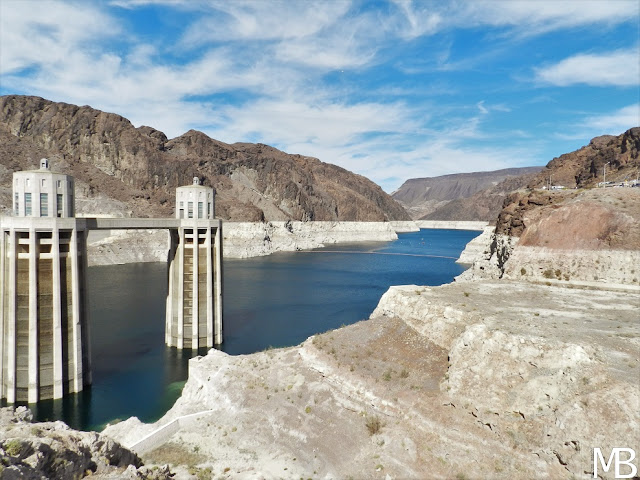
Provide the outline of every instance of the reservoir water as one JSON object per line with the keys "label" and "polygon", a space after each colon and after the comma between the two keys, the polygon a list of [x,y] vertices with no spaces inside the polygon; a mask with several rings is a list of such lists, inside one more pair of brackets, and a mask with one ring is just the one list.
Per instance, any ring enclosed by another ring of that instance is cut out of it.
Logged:
{"label": "reservoir water", "polygon": [[[398,241],[388,242],[346,244],[305,252],[278,253],[270,256],[240,260],[224,259],[224,343],[220,349],[232,355],[253,353],[270,347],[281,347],[299,344],[311,335],[368,318],[388,286],[405,284],[438,285],[449,282],[465,269],[454,262],[468,242],[480,232],[453,230],[422,230],[400,235]],[[193,356],[190,350],[182,352],[164,345],[165,302],[167,289],[167,266],[155,263],[89,267],[88,278],[93,385],[83,392],[61,400],[41,402],[30,406],[37,421],[60,419],[77,429],[100,429],[110,421],[136,416],[145,422],[155,421],[171,407],[180,394],[188,373],[188,359]]]}

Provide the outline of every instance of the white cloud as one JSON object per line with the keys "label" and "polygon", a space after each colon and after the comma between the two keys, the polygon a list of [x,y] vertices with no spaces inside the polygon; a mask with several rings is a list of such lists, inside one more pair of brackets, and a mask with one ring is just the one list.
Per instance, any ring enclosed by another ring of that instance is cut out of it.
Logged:
{"label": "white cloud", "polygon": [[578,122],[568,126],[567,128],[555,134],[555,137],[564,140],[582,140],[587,143],[591,138],[603,135],[618,135],[631,128],[640,126],[640,102],[626,106],[614,111],[602,114],[587,114]]}
{"label": "white cloud", "polygon": [[597,130],[603,134],[612,134],[617,135],[622,133],[630,128],[640,126],[640,103],[630,105],[608,114],[587,117],[584,121],[584,126],[588,128]]}
{"label": "white cloud", "polygon": [[433,5],[425,4],[422,2],[413,2],[410,0],[394,0],[394,2],[400,9],[406,21],[404,25],[398,27],[398,32],[400,36],[409,39],[425,35],[430,35],[435,33],[446,23],[441,14]]}
{"label": "white cloud", "polygon": [[97,40],[116,36],[122,33],[117,23],[100,9],[90,4],[52,1],[33,1],[0,1],[0,30],[2,37],[0,44],[0,71],[4,74],[19,71],[26,68],[57,64],[64,61],[67,56],[80,49],[85,50]]}
{"label": "white cloud", "polygon": [[189,27],[184,38],[184,43],[190,45],[200,45],[210,42],[248,40],[274,40],[308,38],[333,25],[350,9],[351,2],[346,0],[329,2],[305,2],[248,0],[226,1],[213,0],[208,2],[204,8],[196,2],[194,6],[200,6],[203,11],[202,18]]}
{"label": "white cloud", "polygon": [[584,84],[596,86],[629,86],[640,85],[640,51],[634,50],[621,50],[600,54],[579,54],[565,59],[556,64],[536,69],[536,78],[540,81],[559,86],[566,86],[576,84]]}
{"label": "white cloud", "polygon": [[634,0],[596,0],[578,1],[536,0],[538,1],[522,0],[498,1],[494,0],[468,0],[460,5],[460,10],[455,18],[457,25],[487,25],[522,28],[519,33],[523,35],[530,35],[539,34],[555,30],[594,24],[615,24],[628,21],[636,21],[638,14],[638,2]]}
{"label": "white cloud", "polygon": [[352,105],[344,105],[337,103],[310,103],[308,99],[295,99],[287,100],[259,100],[239,107],[231,106],[223,109],[226,127],[210,132],[218,138],[227,139],[240,139],[252,136],[258,131],[260,135],[259,141],[275,144],[288,148],[292,145],[308,144],[313,145],[329,145],[343,147],[357,140],[363,135],[372,133],[405,132],[414,130],[417,126],[411,115],[411,110],[401,103],[389,104],[364,103]]}

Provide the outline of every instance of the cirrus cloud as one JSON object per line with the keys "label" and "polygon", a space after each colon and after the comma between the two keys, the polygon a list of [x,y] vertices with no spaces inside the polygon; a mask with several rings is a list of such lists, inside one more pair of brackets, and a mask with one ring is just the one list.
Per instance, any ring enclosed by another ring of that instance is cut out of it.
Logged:
{"label": "cirrus cloud", "polygon": [[536,69],[536,78],[540,81],[559,86],[567,86],[577,84],[585,84],[595,86],[631,86],[640,85],[640,51],[636,49],[630,49],[598,54],[578,54],[563,60],[555,64]]}

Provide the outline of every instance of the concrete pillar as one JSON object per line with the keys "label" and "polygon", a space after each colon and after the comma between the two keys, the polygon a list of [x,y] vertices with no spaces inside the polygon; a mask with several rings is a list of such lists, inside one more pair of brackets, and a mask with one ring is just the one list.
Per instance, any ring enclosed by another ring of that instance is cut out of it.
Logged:
{"label": "concrete pillar", "polygon": [[9,317],[6,322],[7,326],[6,339],[7,358],[6,375],[6,397],[8,403],[15,403],[16,399],[16,300],[16,295],[17,281],[16,277],[17,265],[17,237],[16,232],[13,228],[10,230],[9,275],[7,290],[9,305]]}
{"label": "concrete pillar", "polygon": [[82,367],[82,377],[83,385],[90,385],[92,381],[91,354],[90,327],[88,307],[89,302],[89,298],[87,286],[87,271],[88,267],[87,248],[87,244],[88,230],[81,230],[78,234],[81,240],[81,248],[82,246],[80,269],[81,274],[80,281],[82,285],[82,298],[80,299],[81,309],[80,325],[82,336],[80,348],[83,360]]}
{"label": "concrete pillar", "polygon": [[193,264],[192,287],[192,350],[197,350],[199,345],[199,297],[198,299],[199,291],[199,237],[198,228],[194,226],[193,231],[193,241],[192,245],[193,249],[192,260]]}
{"label": "concrete pillar", "polygon": [[38,400],[38,381],[39,365],[38,342],[38,294],[37,283],[38,241],[35,229],[31,228],[29,231],[29,310],[28,343],[28,403],[36,403]]}
{"label": "concrete pillar", "polygon": [[82,371],[83,367],[82,362],[81,327],[80,289],[79,282],[80,268],[78,254],[78,232],[75,225],[71,233],[70,254],[72,285],[72,320],[73,330],[71,343],[70,347],[72,351],[73,365],[72,392],[69,393],[79,392],[83,390]]}
{"label": "concrete pillar", "polygon": [[53,397],[55,399],[62,398],[64,390],[63,385],[63,359],[61,314],[62,308],[61,304],[60,265],[60,247],[59,230],[56,225],[52,233],[52,275],[53,287],[52,291],[53,319]]}
{"label": "concrete pillar", "polygon": [[168,242],[169,246],[168,253],[168,292],[166,305],[165,326],[165,344],[168,346],[173,346],[172,337],[173,309],[174,297],[173,293],[174,289],[174,280],[173,278],[175,270],[175,255],[176,243],[174,239],[174,234],[172,230],[168,230]]}
{"label": "concrete pillar", "polygon": [[[204,347],[211,347],[222,342],[222,239],[221,222],[215,221],[205,223],[201,221],[184,219],[172,234],[173,242],[169,255],[169,284],[167,306],[165,341],[168,346],[175,346],[182,350],[191,340],[191,348],[195,350]],[[185,339],[185,325],[190,319],[192,327],[188,339]],[[192,240],[187,244],[185,229],[194,231]],[[186,308],[188,296],[192,296],[191,313],[186,313]],[[184,272],[193,271],[193,276],[190,280]],[[200,240],[204,242],[200,251]],[[204,276],[202,284],[198,281]],[[203,233],[199,232],[198,225]]]}
{"label": "concrete pillar", "polygon": [[179,286],[174,294],[178,294],[177,344],[177,349],[182,349],[184,345],[184,291],[183,287],[184,283],[184,263],[185,255],[184,257],[185,241],[184,228],[180,227],[179,232],[180,241],[178,249],[178,266],[179,270],[178,281]]}
{"label": "concrete pillar", "polygon": [[207,280],[207,307],[206,311],[207,319],[206,323],[207,325],[207,336],[206,345],[208,348],[213,346],[214,328],[213,329],[214,306],[213,285],[214,287],[213,274],[213,263],[212,246],[213,244],[211,240],[212,230],[210,226],[207,226],[205,244],[207,255],[206,263],[207,273],[206,282]]}
{"label": "concrete pillar", "polygon": [[217,346],[223,342],[222,322],[223,304],[222,259],[222,238],[223,234],[222,229],[222,221],[220,221],[216,230],[215,242],[216,248],[216,257],[215,261],[216,269],[216,278],[215,285],[216,289],[215,310],[215,318],[214,341]]}
{"label": "concrete pillar", "polygon": [[5,340],[5,295],[5,283],[7,279],[5,277],[6,260],[5,258],[7,250],[5,230],[0,229],[1,238],[0,239],[0,399],[5,398],[6,394],[5,379],[4,372],[5,368],[4,355],[6,338]]}

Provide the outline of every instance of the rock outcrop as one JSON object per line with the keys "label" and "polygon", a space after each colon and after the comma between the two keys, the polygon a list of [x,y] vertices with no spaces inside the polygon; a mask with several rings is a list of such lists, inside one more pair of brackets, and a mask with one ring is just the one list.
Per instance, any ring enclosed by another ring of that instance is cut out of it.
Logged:
{"label": "rock outcrop", "polygon": [[640,230],[636,227],[640,222],[640,188],[600,188],[581,191],[546,192],[542,191],[522,192],[511,195],[499,217],[495,232],[484,255],[474,263],[470,269],[462,274],[462,278],[507,278],[547,283],[564,282],[568,284],[623,285],[640,288]]}
{"label": "rock outcrop", "polygon": [[593,187],[598,183],[604,181],[604,173],[605,163],[607,167],[606,175],[607,181],[620,182],[637,178],[640,165],[639,153],[640,149],[640,127],[634,127],[617,136],[607,135],[600,136],[592,139],[589,144],[573,152],[565,154],[553,159],[528,185],[532,188],[539,188],[547,184],[551,177],[551,184],[564,186],[568,188],[578,188]]}
{"label": "rock outcrop", "polygon": [[74,175],[78,181],[78,212],[95,213],[96,199],[109,204],[111,214],[145,216],[171,216],[173,212],[174,188],[191,183],[194,176],[217,189],[216,213],[220,218],[238,221],[291,220],[310,221],[365,221],[410,220],[403,208],[371,181],[337,166],[310,157],[288,154],[263,144],[238,143],[231,145],[209,138],[204,133],[192,130],[170,141],[162,132],[146,126],[135,128],[126,118],[91,108],[53,102],[36,97],[10,95],[0,98],[0,164],[4,167],[0,174],[0,203],[6,210],[10,205],[11,175],[13,171],[32,168],[43,155],[51,159],[54,169]]}
{"label": "rock outcrop", "polygon": [[31,412],[24,407],[0,408],[0,478],[8,480],[15,479],[66,479],[81,478],[89,475],[93,478],[105,478],[164,480],[173,477],[168,467],[149,469],[143,466],[139,457],[133,452],[125,448],[111,438],[95,432],[79,432],[71,429],[61,421],[35,423],[31,422]]}

